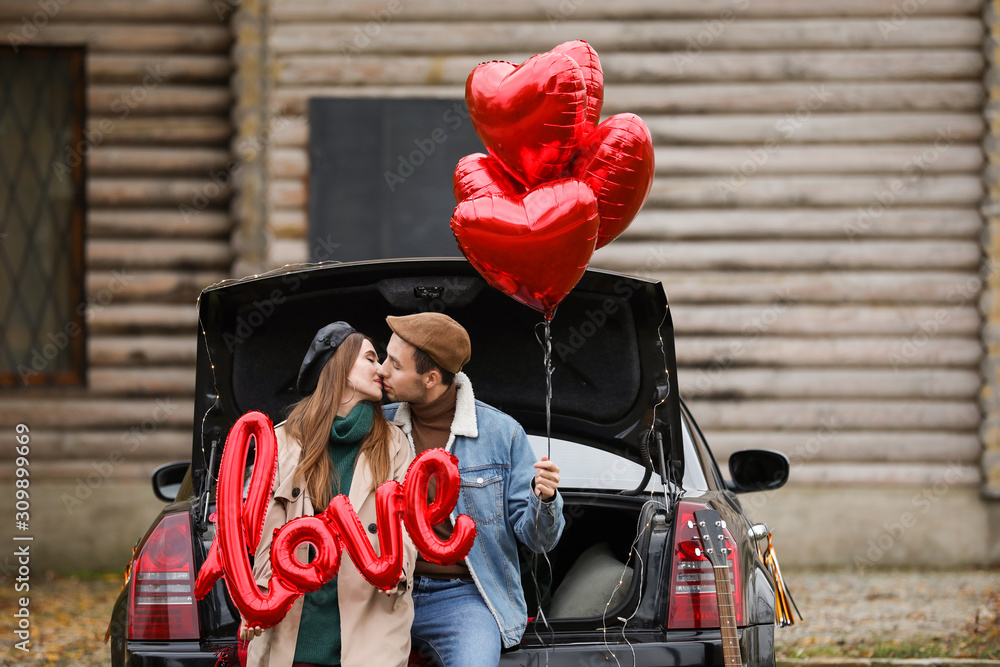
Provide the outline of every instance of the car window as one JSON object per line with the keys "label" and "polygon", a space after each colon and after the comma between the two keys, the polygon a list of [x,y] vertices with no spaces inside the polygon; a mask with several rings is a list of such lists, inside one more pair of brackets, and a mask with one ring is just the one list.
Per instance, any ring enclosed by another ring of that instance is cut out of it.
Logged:
{"label": "car window", "polygon": [[725,489],[725,484],[717,464],[702,434],[685,406],[681,413],[685,428],[685,436],[692,439],[692,447],[701,464],[701,468],[711,480],[710,486],[714,489]]}
{"label": "car window", "polygon": [[[560,487],[590,489],[604,491],[634,490],[642,481],[645,467],[633,461],[612,453],[579,443],[553,438],[551,442],[551,458],[560,467]],[[685,424],[683,436],[686,463],[683,482],[684,489],[692,491],[703,491],[709,489],[693,442]],[[529,435],[529,440],[538,459],[548,454],[547,439],[543,436]],[[645,492],[662,491],[659,475],[654,474],[645,488]]]}

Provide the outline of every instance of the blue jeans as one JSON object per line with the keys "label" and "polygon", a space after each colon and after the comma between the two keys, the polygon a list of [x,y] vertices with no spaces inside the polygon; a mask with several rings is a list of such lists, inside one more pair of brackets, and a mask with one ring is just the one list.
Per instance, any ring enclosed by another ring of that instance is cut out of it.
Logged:
{"label": "blue jeans", "polygon": [[428,655],[440,667],[496,667],[499,662],[501,643],[499,628],[496,621],[472,580],[453,579],[447,580],[418,577],[413,588],[414,619],[411,632],[413,640],[413,648],[423,655]]}

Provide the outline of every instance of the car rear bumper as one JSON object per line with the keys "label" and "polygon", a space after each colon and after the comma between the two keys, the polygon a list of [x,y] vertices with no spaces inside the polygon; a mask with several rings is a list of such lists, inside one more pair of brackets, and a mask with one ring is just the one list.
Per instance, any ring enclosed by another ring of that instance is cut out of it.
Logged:
{"label": "car rear bumper", "polygon": [[177,667],[181,665],[185,667],[215,667],[218,657],[214,652],[222,646],[204,645],[197,641],[161,643],[151,642],[129,642],[127,646],[127,656],[125,664],[129,667]]}
{"label": "car rear bumper", "polygon": [[[660,641],[635,638],[630,645],[609,637],[608,645],[601,642],[560,643],[553,647],[521,646],[501,656],[499,667],[605,667],[610,663],[640,667],[681,667],[724,666],[721,638],[716,634],[713,638],[698,632],[699,638],[680,639],[666,638]],[[130,667],[214,667],[217,660],[215,652],[221,645],[202,646],[199,642],[143,643],[129,642],[127,649],[128,653],[126,665]],[[749,667],[772,667],[774,663],[773,625],[742,627],[739,632],[743,663]]]}
{"label": "car rear bumper", "polygon": [[[721,639],[717,631],[714,637],[703,636],[686,639],[663,638],[659,641],[633,640],[630,645],[621,641],[620,634],[613,643],[609,632],[609,642],[560,644],[550,648],[522,646],[501,656],[499,667],[605,667],[617,664],[639,667],[690,667],[713,666],[723,667],[724,661]],[[773,625],[747,626],[739,630],[742,662],[749,667],[774,667]]]}

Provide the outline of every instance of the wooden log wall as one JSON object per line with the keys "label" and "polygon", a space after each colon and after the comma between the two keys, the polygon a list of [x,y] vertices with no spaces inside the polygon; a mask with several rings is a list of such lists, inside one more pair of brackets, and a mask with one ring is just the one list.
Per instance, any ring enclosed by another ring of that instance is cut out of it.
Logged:
{"label": "wooden log wall", "polygon": [[[569,39],[587,39],[600,53],[606,81],[605,115],[629,110],[641,114],[654,134],[656,178],[647,206],[624,236],[597,254],[591,265],[659,278],[669,292],[677,334],[680,386],[721,460],[740,447],[767,447],[790,454],[795,482],[922,484],[957,464],[963,484],[980,483],[981,318],[977,307],[982,288],[982,216],[984,28],[982,0],[823,0],[787,3],[780,0],[629,0],[613,3],[531,0],[479,4],[446,0],[304,0],[269,5],[270,107],[278,117],[304,118],[310,96],[462,97],[467,74],[481,60],[519,61]],[[269,265],[305,260],[308,192],[308,124],[297,124],[280,134],[268,155]]]}
{"label": "wooden log wall", "polygon": [[[230,142],[232,137],[230,77],[232,73],[230,16],[235,6],[210,0],[52,0],[8,0],[0,4],[0,31],[5,45],[86,46],[87,138],[74,152],[87,155],[86,292],[88,297],[87,386],[79,389],[10,391],[0,399],[0,423],[5,429],[21,421],[32,427],[32,474],[34,479],[83,480],[111,460],[115,479],[147,479],[155,465],[190,457],[196,342],[196,299],[202,288],[230,275],[232,219],[228,208],[233,188]],[[0,457],[12,458],[9,447]]]}
{"label": "wooden log wall", "polygon": [[[984,380],[981,402],[984,413],[980,433],[984,446],[982,466],[984,476],[983,497],[992,500],[993,508],[1000,508],[1000,461],[1000,349],[997,344],[998,323],[1000,319],[1000,291],[1000,275],[994,272],[988,277],[980,305],[984,315],[983,340],[987,355],[982,364]],[[983,46],[989,65],[984,78],[989,98],[984,114],[990,122],[987,135],[984,140],[984,151],[988,163],[983,172],[987,193],[983,208],[987,228],[983,235],[984,253],[988,262],[995,263],[1000,259],[1000,208],[997,204],[1000,191],[1000,139],[1000,129],[997,124],[997,100],[1000,95],[1000,70],[998,66],[998,39],[1000,35],[1000,3],[993,0],[985,6],[984,17],[990,37]],[[994,535],[1000,534],[1000,520],[993,520]],[[994,509],[994,517],[1000,517],[1000,509]],[[994,542],[1000,542],[999,536]]]}

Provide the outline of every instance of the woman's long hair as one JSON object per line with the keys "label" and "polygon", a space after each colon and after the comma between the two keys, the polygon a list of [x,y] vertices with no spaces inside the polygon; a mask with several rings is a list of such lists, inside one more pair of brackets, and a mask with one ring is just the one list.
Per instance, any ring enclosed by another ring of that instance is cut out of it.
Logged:
{"label": "woman's long hair", "polygon": [[[303,445],[296,474],[303,479],[315,509],[319,511],[326,508],[332,498],[330,479],[337,475],[327,452],[331,429],[338,409],[345,397],[349,374],[367,337],[359,333],[352,333],[341,344],[321,371],[316,390],[292,406],[285,425],[288,434]],[[392,469],[389,450],[390,426],[384,416],[380,406],[376,405],[372,427],[362,440],[360,452],[365,455],[374,483],[372,489],[390,478]],[[346,394],[346,400],[351,400],[351,393]],[[337,478],[337,487],[342,486]]]}

